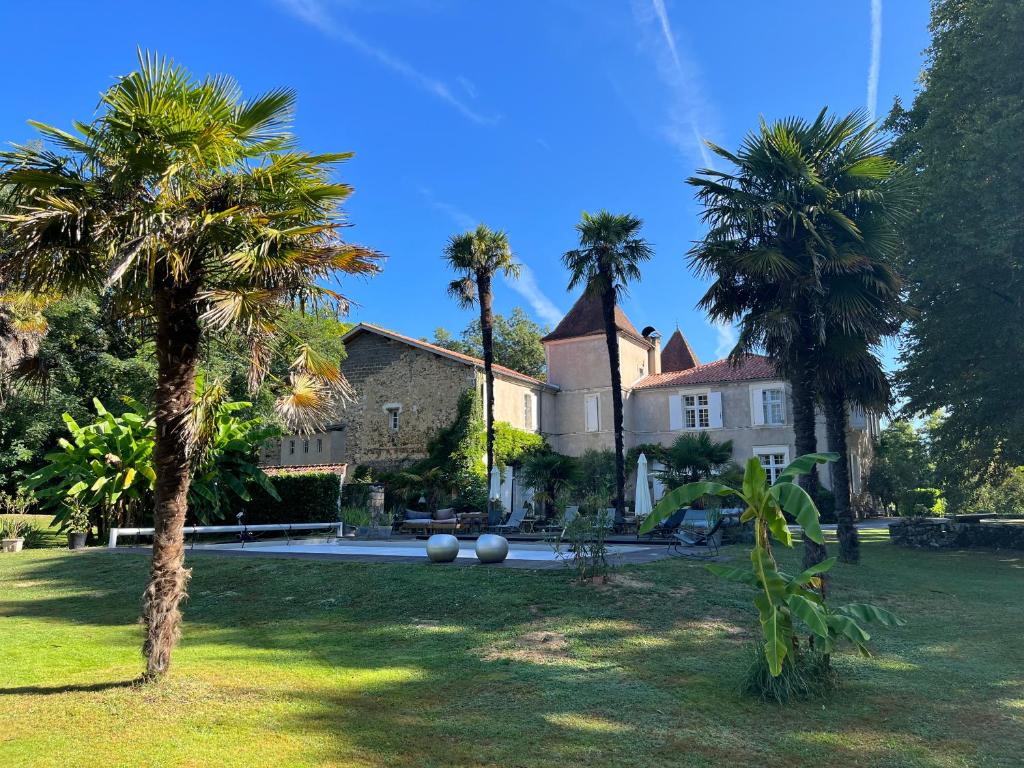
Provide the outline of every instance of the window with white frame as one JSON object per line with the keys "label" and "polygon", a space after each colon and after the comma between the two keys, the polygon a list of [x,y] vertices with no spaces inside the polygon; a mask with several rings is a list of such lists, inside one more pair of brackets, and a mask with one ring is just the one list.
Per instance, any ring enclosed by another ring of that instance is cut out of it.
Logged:
{"label": "window with white frame", "polygon": [[600,415],[599,394],[588,394],[585,399],[585,428],[587,432],[595,432],[599,431],[600,421]]}
{"label": "window with white frame", "polygon": [[535,426],[533,423],[533,397],[532,393],[524,393],[523,398],[523,418],[524,428],[531,431]]}
{"label": "window with white frame", "polygon": [[780,388],[761,389],[763,421],[764,425],[781,425],[785,424],[785,415],[784,390]]}
{"label": "window with white frame", "polygon": [[400,415],[401,409],[397,406],[392,406],[385,409],[387,416],[388,426],[391,431],[396,432],[400,429]]}
{"label": "window with white frame", "polygon": [[316,449],[317,453],[322,453],[323,447],[323,443],[322,438],[317,438],[316,443]]}
{"label": "window with white frame", "polygon": [[762,446],[753,448],[754,455],[758,458],[767,475],[769,482],[774,483],[777,479],[779,475],[789,462],[789,453],[788,448],[781,446]]}
{"label": "window with white frame", "polygon": [[710,427],[710,407],[708,394],[682,395],[683,415],[683,421],[685,429],[706,429]]}

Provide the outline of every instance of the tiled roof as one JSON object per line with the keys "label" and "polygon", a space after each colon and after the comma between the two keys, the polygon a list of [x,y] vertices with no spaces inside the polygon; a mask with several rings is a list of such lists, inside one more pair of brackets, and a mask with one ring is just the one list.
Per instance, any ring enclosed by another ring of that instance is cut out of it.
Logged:
{"label": "tiled roof", "polygon": [[750,355],[738,366],[733,365],[728,359],[719,360],[682,371],[671,371],[645,377],[633,387],[639,389],[733,382],[777,378],[778,374],[773,363],[766,357],[758,355]]}
{"label": "tiled roof", "polygon": [[[484,360],[460,353],[431,343],[403,335],[382,327],[367,323],[360,323],[343,336],[343,341],[347,341],[361,332],[372,332],[408,344],[456,361],[480,367],[484,367]],[[493,369],[495,373],[522,380],[531,383],[553,388],[552,385],[535,378],[498,364],[493,364]]]}
{"label": "tiled roof", "polygon": [[345,475],[347,464],[341,463],[336,463],[334,464],[320,464],[286,465],[263,466],[259,467],[268,475],[277,475],[293,473],[326,472],[331,472]]}
{"label": "tiled roof", "polygon": [[700,366],[700,361],[679,329],[677,328],[671,337],[661,353],[661,368],[663,373],[684,371]]}
{"label": "tiled roof", "polygon": [[[598,295],[585,291],[552,332],[543,338],[544,342],[564,339],[575,338],[605,333],[602,304]],[[615,312],[615,325],[621,333],[649,347],[651,342],[640,334],[632,324],[620,306],[616,303]]]}

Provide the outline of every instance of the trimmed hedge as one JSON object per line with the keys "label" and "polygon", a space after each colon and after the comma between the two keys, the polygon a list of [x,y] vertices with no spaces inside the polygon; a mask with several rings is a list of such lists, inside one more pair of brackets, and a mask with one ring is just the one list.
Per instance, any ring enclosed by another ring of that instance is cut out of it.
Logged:
{"label": "trimmed hedge", "polygon": [[251,501],[245,507],[244,523],[251,524],[322,522],[340,521],[340,511],[341,480],[337,474],[326,472],[298,472],[270,476],[270,480],[281,498],[279,502],[261,489],[253,490]]}

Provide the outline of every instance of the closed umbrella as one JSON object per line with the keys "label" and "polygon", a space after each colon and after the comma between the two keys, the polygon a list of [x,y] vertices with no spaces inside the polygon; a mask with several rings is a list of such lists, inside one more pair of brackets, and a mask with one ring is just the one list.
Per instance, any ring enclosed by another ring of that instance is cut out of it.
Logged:
{"label": "closed umbrella", "polygon": [[492,526],[497,525],[500,521],[500,507],[499,502],[501,494],[500,484],[500,473],[497,465],[493,465],[491,471],[490,476],[488,502],[488,526]]}
{"label": "closed umbrella", "polygon": [[652,510],[652,503],[648,479],[647,460],[645,454],[641,453],[638,460],[637,475],[634,505],[634,514],[639,519],[648,516]]}

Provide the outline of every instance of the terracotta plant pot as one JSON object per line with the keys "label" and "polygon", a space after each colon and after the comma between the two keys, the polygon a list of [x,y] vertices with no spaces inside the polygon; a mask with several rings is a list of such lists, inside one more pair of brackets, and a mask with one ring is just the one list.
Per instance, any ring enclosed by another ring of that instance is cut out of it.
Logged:
{"label": "terracotta plant pot", "polygon": [[68,533],[68,548],[72,550],[85,549],[87,534],[84,532],[72,532],[74,531]]}
{"label": "terracotta plant pot", "polygon": [[0,551],[7,552],[19,552],[22,550],[24,542],[24,538],[7,539],[0,540]]}

